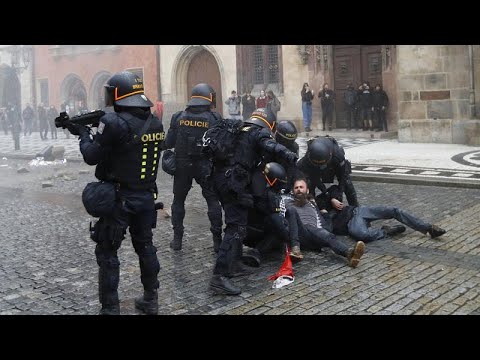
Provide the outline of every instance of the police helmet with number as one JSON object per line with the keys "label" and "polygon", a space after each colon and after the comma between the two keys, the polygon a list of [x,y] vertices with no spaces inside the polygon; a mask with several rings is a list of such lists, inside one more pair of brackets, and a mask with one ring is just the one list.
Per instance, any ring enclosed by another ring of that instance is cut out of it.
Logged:
{"label": "police helmet with number", "polygon": [[313,165],[322,170],[327,168],[328,164],[332,157],[333,145],[329,139],[324,137],[320,137],[313,140],[309,145],[307,151],[307,157],[312,164]]}
{"label": "police helmet with number", "polygon": [[143,80],[135,74],[127,71],[123,71],[115,74],[108,80],[105,86],[105,106],[111,106],[134,107],[147,108],[153,106],[153,103],[145,96]]}
{"label": "police helmet with number", "polygon": [[270,130],[272,132],[274,128],[276,123],[276,118],[275,114],[271,111],[265,108],[259,108],[252,112],[252,113],[249,119],[245,120],[244,123],[254,124]]}
{"label": "police helmet with number", "polygon": [[209,85],[205,83],[199,83],[192,88],[191,94],[191,98],[187,105],[188,106],[198,106],[207,105],[211,106],[216,107],[216,93],[214,89]]}

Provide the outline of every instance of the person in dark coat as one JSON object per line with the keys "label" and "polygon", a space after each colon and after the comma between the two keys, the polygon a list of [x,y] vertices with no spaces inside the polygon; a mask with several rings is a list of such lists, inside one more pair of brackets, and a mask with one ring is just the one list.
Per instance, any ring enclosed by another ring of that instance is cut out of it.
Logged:
{"label": "person in dark coat", "polygon": [[334,109],[335,97],[335,93],[329,87],[327,83],[325,83],[322,90],[318,93],[318,97],[319,97],[321,101],[322,113],[322,123],[323,127],[322,130],[325,131],[326,129],[326,122],[328,125],[328,130],[331,131],[332,129],[333,113]]}

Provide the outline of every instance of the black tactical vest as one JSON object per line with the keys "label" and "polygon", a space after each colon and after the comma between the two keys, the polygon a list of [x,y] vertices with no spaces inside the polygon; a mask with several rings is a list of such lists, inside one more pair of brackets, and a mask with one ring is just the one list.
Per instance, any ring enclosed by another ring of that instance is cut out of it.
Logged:
{"label": "black tactical vest", "polygon": [[177,120],[177,134],[175,148],[176,159],[185,159],[200,158],[203,144],[202,138],[207,129],[215,125],[221,119],[217,119],[211,111],[206,111],[199,113],[193,113],[186,110],[181,113]]}
{"label": "black tactical vest", "polygon": [[110,174],[112,174],[115,181],[125,185],[127,188],[136,189],[147,189],[154,188],[159,165],[161,165],[161,154],[162,144],[165,138],[165,133],[163,129],[163,125],[157,117],[153,116],[150,126],[143,135],[139,136],[146,121],[133,116],[125,116],[121,114],[122,119],[126,122],[130,130],[131,136],[129,141],[118,148],[113,148],[110,157],[108,166]]}

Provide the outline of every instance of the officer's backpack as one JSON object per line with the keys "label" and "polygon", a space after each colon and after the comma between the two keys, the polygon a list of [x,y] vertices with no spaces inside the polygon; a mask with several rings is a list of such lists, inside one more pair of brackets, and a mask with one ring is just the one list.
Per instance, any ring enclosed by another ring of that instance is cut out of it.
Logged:
{"label": "officer's backpack", "polygon": [[203,136],[203,144],[202,151],[206,156],[214,161],[224,161],[228,159],[229,155],[233,154],[235,147],[237,134],[239,133],[241,128],[244,124],[242,120],[225,119],[206,131]]}

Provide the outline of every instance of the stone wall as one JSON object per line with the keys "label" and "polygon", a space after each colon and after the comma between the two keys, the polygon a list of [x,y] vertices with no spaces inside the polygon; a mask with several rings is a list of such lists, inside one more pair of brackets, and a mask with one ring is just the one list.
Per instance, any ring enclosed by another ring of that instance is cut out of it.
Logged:
{"label": "stone wall", "polygon": [[479,136],[469,131],[477,129],[471,123],[472,113],[470,107],[470,69],[468,45],[398,45],[397,50],[397,80],[399,120],[398,125],[398,138],[400,142],[468,143],[475,144]]}
{"label": "stone wall", "polygon": [[296,45],[283,45],[282,48],[283,70],[283,96],[278,97],[282,104],[281,110],[277,115],[279,120],[289,120],[294,122],[299,130],[303,129],[302,118],[303,120],[302,109],[301,95],[300,93],[304,82],[309,82],[309,72],[308,65],[304,65],[302,62]]}

